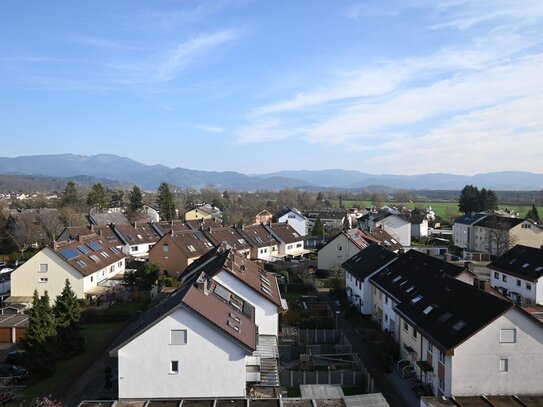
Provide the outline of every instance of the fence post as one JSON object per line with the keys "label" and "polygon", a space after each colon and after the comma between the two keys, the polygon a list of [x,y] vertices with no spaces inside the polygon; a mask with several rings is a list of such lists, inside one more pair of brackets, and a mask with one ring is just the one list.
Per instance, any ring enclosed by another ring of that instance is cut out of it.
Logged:
{"label": "fence post", "polygon": [[304,386],[306,383],[306,370],[303,370],[302,373],[302,379]]}
{"label": "fence post", "polygon": [[332,384],[331,375],[331,370],[329,366],[328,368],[328,384]]}
{"label": "fence post", "polygon": [[291,387],[294,386],[293,381],[294,383],[293,378],[293,370],[290,370],[290,385]]}

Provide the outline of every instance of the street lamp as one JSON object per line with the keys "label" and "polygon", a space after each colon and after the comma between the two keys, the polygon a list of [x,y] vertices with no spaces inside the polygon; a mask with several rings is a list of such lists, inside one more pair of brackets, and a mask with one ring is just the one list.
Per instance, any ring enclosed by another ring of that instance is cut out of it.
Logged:
{"label": "street lamp", "polygon": [[335,316],[335,328],[337,331],[338,327],[338,317],[340,313],[339,309],[338,311],[337,309]]}

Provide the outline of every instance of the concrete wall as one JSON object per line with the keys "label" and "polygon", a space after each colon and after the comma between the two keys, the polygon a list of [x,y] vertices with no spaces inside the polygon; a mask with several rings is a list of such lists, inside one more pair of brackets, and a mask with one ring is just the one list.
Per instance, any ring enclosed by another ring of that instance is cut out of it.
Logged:
{"label": "concrete wall", "polygon": [[[134,398],[146,399],[150,398],[231,397],[245,397],[245,361],[246,351],[230,339],[185,309],[179,309],[120,349],[118,353],[119,375],[119,399]],[[171,329],[187,329],[187,345],[170,345],[170,333]],[[179,361],[179,370],[177,374],[170,373],[170,364],[173,359]]]}

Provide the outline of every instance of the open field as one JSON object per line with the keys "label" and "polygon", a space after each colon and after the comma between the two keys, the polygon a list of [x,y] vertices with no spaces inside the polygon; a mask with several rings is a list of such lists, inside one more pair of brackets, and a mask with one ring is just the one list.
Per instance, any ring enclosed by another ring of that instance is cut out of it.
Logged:
{"label": "open field", "polygon": [[[461,214],[458,210],[458,202],[454,201],[448,202],[438,201],[430,202],[432,201],[411,202],[400,204],[396,202],[385,201],[381,204],[390,206],[397,205],[403,205],[413,210],[415,207],[422,208],[432,207],[437,216],[444,220],[448,220]],[[520,217],[524,217],[531,208],[531,205],[498,205],[499,209],[507,208],[516,211],[520,213]],[[372,203],[369,201],[360,201],[344,200],[343,203],[345,207],[370,207]],[[332,206],[338,208],[339,206],[339,200],[330,200]],[[537,207],[538,213],[543,214],[543,207]]]}

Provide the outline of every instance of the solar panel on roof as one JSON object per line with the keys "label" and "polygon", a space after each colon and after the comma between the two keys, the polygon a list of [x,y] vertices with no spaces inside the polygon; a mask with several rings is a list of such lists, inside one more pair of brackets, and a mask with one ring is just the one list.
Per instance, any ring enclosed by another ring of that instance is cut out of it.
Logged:
{"label": "solar panel on roof", "polygon": [[109,241],[115,241],[117,240],[116,237],[112,236],[108,236],[105,238]]}
{"label": "solar panel on roof", "polygon": [[67,260],[78,257],[79,256],[78,252],[74,249],[73,248],[69,248],[61,251],[58,253],[62,256]]}
{"label": "solar panel on roof", "polygon": [[83,245],[79,245],[78,247],[77,245],[77,249],[81,251],[84,254],[86,254],[90,252],[90,251],[87,247]]}
{"label": "solar panel on roof", "polygon": [[220,297],[226,301],[229,301],[230,297],[230,292],[223,287],[218,285],[215,288],[214,292]]}
{"label": "solar panel on roof", "polygon": [[119,250],[117,248],[113,247],[112,248],[111,246],[110,251],[115,254],[119,253]]}
{"label": "solar panel on roof", "polygon": [[95,241],[90,241],[92,242],[87,243],[87,246],[91,248],[91,249],[96,251],[101,249],[102,247],[103,246],[99,243]]}

